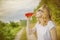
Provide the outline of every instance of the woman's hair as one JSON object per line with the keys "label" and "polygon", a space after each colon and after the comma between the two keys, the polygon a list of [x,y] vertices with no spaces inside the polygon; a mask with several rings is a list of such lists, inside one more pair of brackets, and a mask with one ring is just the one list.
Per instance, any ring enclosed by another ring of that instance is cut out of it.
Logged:
{"label": "woman's hair", "polygon": [[49,19],[51,19],[50,10],[46,4],[43,5],[43,10],[46,9],[46,11],[48,14]]}
{"label": "woman's hair", "polygon": [[50,10],[46,4],[43,5],[37,10],[40,11],[39,9],[45,10],[48,14],[49,19],[51,20]]}

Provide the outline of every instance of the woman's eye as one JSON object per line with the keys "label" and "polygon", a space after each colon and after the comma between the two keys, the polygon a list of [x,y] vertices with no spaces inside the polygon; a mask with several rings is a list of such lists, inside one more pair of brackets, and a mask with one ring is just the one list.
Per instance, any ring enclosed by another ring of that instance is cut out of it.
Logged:
{"label": "woman's eye", "polygon": [[38,10],[38,12],[43,12],[43,10]]}
{"label": "woman's eye", "polygon": [[40,11],[39,9],[38,11]]}

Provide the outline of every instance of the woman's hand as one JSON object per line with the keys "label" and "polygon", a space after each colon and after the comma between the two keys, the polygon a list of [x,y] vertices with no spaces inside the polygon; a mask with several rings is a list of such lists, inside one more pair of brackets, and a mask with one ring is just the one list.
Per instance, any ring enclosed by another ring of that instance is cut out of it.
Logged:
{"label": "woman's hand", "polygon": [[57,40],[57,35],[56,28],[52,28],[50,31],[51,36],[52,40]]}

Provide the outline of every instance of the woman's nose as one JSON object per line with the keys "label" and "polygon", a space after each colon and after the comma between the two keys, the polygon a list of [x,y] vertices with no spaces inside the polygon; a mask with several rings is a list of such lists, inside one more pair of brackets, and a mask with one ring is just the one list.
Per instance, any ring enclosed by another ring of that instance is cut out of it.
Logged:
{"label": "woman's nose", "polygon": [[36,13],[36,17],[39,17],[43,15],[40,13]]}

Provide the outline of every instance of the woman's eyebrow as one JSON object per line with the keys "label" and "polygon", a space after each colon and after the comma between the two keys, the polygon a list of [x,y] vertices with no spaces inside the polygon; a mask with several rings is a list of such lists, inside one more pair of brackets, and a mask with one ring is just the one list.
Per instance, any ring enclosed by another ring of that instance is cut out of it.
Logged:
{"label": "woman's eyebrow", "polygon": [[43,12],[44,11],[40,9],[37,11],[39,11]]}

